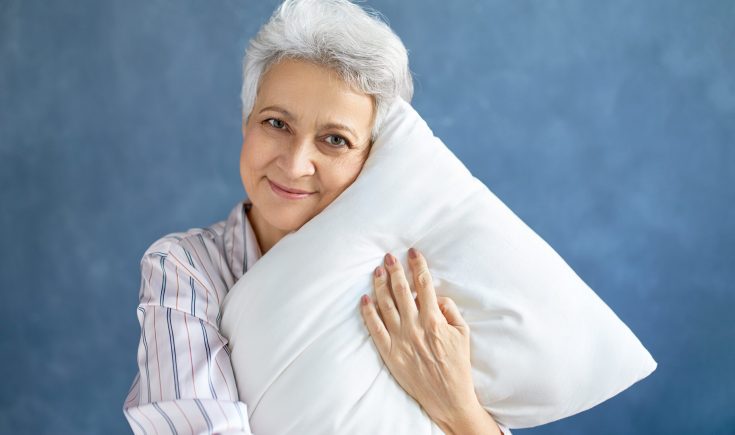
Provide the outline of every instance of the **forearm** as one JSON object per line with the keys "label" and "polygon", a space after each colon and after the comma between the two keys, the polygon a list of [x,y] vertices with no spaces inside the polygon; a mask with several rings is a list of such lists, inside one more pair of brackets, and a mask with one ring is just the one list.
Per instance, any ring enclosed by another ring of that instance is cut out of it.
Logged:
{"label": "forearm", "polygon": [[[142,279],[137,312],[141,333],[137,356],[138,372],[123,405],[123,412],[135,434],[170,433],[208,433],[251,434],[246,403],[240,401],[225,337],[219,332],[216,315],[219,311],[217,287],[204,275],[205,265],[196,261],[180,245],[162,246],[153,253],[144,255],[141,264]],[[181,258],[190,258],[182,263]]]}

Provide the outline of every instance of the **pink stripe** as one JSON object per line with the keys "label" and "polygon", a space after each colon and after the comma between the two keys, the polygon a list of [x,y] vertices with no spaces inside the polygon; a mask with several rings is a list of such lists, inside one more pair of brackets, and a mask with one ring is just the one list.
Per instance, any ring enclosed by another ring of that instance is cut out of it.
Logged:
{"label": "pink stripe", "polygon": [[180,261],[178,258],[171,253],[169,253],[168,257],[172,258],[174,260],[178,263],[178,266],[185,270],[189,275],[191,277],[196,281],[203,287],[204,287],[206,290],[208,286],[200,281],[197,277],[195,271],[190,270],[188,267],[186,267],[185,263]]}
{"label": "pink stripe", "polygon": [[139,393],[139,389],[136,389],[130,393],[134,393],[130,396],[129,402],[134,402],[137,398]]}
{"label": "pink stripe", "polygon": [[[223,257],[219,251],[218,249],[217,254],[218,258],[218,262],[220,269],[220,270],[224,270],[223,266],[222,268],[223,262]],[[226,290],[227,292],[227,289]]]}
{"label": "pink stripe", "polygon": [[189,348],[189,356],[192,375],[192,382],[194,393],[194,397],[199,397],[196,388],[195,375],[193,362],[192,355],[193,353],[191,347],[191,342],[189,330],[188,325],[187,316],[184,316],[184,320],[187,332],[187,337]]}
{"label": "pink stripe", "polygon": [[[224,379],[229,391],[230,391],[231,397],[235,398],[239,397],[238,396],[235,388],[235,393],[233,394],[232,389],[223,372],[221,368],[220,367],[220,372],[222,375],[223,379]],[[221,334],[218,333],[217,336],[218,339],[223,348],[224,347],[228,345],[223,341]],[[226,362],[227,361],[231,368],[231,362],[228,355],[225,350],[225,358],[227,358]],[[217,359],[216,361],[219,368],[219,364]]]}
{"label": "pink stripe", "polygon": [[150,304],[152,300],[152,296],[153,292],[152,293],[152,287],[150,283],[152,275],[153,267],[150,267],[149,265],[149,270],[150,272],[147,280],[148,288],[151,289],[151,290],[149,293],[149,297],[147,303]]}
{"label": "pink stripe", "polygon": [[139,413],[150,423],[154,430],[155,434],[158,434],[156,427],[152,420],[143,413],[142,409],[139,409]]}
{"label": "pink stripe", "polygon": [[[204,270],[212,286],[215,286],[214,282],[211,277],[204,262],[202,261],[200,256],[199,255],[194,243],[190,243],[191,247],[195,254],[199,263]],[[214,291],[214,293],[217,298],[218,306],[220,303],[220,301],[216,291]]]}
{"label": "pink stripe", "polygon": [[205,315],[205,318],[208,318],[208,308],[209,302],[208,298],[209,292],[205,287],[205,293],[206,299],[204,315]]}
{"label": "pink stripe", "polygon": [[178,268],[175,264],[176,280],[176,308],[178,311],[179,307],[179,281]]}
{"label": "pink stripe", "polygon": [[232,239],[232,243],[230,255],[231,263],[232,261],[233,266],[233,268],[235,263],[234,258],[234,249],[236,242],[236,235],[233,234]]}
{"label": "pink stripe", "polygon": [[194,430],[189,420],[186,416],[186,415],[183,411],[179,405],[176,401],[173,401],[174,404],[179,410],[184,417],[184,418],[189,426],[190,430],[191,428],[192,435],[194,435]]}
{"label": "pink stripe", "polygon": [[224,381],[230,395],[232,395],[232,391],[228,382],[219,363],[218,359],[215,359],[215,362]]}
{"label": "pink stripe", "polygon": [[155,351],[158,368],[158,374],[159,374],[158,378],[160,390],[160,394],[159,398],[163,399],[162,387],[162,383],[160,374],[161,372],[160,364],[158,354],[159,354],[157,342],[157,328],[155,327],[156,323],[155,314],[155,309],[152,309],[153,313],[154,334],[155,346]]}

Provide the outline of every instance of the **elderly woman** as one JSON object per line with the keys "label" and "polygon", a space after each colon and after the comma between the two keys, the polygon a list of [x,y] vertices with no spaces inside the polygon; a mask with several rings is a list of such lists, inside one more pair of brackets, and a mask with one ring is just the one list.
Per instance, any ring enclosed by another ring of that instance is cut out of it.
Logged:
{"label": "elderly woman", "polygon": [[[226,219],[210,226],[166,235],[149,246],[141,261],[142,276],[137,315],[142,329],[137,361],[139,368],[124,404],[124,413],[134,433],[250,433],[246,405],[239,400],[226,339],[219,331],[220,303],[231,287],[263,255],[288,233],[296,231],[338,197],[359,176],[389,105],[394,98],[411,99],[413,90],[406,49],[388,26],[358,6],[346,1],[285,1],[250,43],[244,60],[242,146],[239,171],[248,199],[238,202]],[[393,286],[409,286],[404,270],[389,252],[374,272],[376,304],[363,295],[360,309],[367,327],[392,375],[445,432],[455,434],[497,434],[503,432],[475,397],[471,374],[469,330],[452,301],[429,294],[430,305],[416,310],[433,310],[441,321],[438,334],[423,343],[421,352],[408,336],[423,327],[417,317],[401,319],[392,295]],[[410,264],[414,278],[428,271],[424,258],[412,249]],[[395,327],[401,322],[413,322],[413,330]]]}

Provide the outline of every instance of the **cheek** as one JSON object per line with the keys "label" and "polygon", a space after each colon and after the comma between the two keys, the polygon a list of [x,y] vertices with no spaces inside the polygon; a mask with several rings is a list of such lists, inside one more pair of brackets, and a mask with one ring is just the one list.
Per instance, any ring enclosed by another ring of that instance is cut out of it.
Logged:
{"label": "cheek", "polygon": [[250,137],[243,141],[240,152],[239,166],[241,179],[244,187],[248,190],[248,188],[254,186],[259,176],[257,156],[258,152],[254,147],[257,142],[256,138]]}
{"label": "cheek", "polygon": [[241,175],[245,175],[246,172],[248,172],[248,165],[251,160],[250,154],[250,150],[249,145],[245,142],[243,142],[240,153],[240,160],[239,162]]}
{"label": "cheek", "polygon": [[244,169],[249,172],[260,169],[267,158],[268,143],[257,135],[254,133],[243,141],[240,157],[240,161],[241,173]]}
{"label": "cheek", "polygon": [[364,160],[354,160],[349,162],[345,162],[339,165],[332,166],[328,173],[322,173],[322,178],[329,191],[335,195],[339,194],[352,184],[356,180],[360,173],[364,163]]}

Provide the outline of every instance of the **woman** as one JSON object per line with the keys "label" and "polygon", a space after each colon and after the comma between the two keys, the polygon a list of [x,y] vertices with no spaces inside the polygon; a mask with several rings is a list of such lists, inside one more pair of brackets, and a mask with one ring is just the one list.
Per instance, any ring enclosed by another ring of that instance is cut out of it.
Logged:
{"label": "woman", "polygon": [[[135,433],[210,433],[231,432],[250,433],[246,405],[239,401],[226,340],[219,332],[220,302],[238,279],[285,235],[295,231],[325,208],[359,176],[392,98],[412,99],[413,88],[405,47],[389,27],[356,5],[345,0],[284,2],[250,43],[245,57],[242,93],[243,117],[240,174],[248,199],[238,203],[226,219],[211,226],[168,235],[151,244],[141,260],[142,277],[138,313],[141,330],[137,373],[124,405],[124,413]],[[365,295],[360,308],[366,325],[392,375],[446,433],[501,433],[501,429],[481,406],[474,393],[470,368],[469,330],[451,299],[435,297],[424,258],[412,249],[410,263],[418,296],[416,301],[405,298],[408,282],[400,264],[389,252],[375,273],[375,304]]]}

